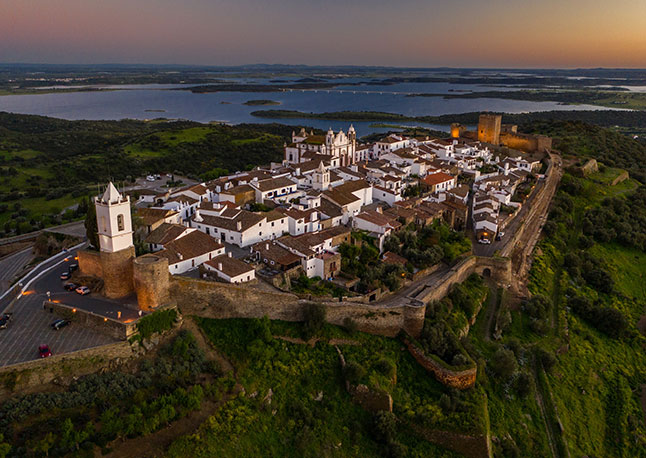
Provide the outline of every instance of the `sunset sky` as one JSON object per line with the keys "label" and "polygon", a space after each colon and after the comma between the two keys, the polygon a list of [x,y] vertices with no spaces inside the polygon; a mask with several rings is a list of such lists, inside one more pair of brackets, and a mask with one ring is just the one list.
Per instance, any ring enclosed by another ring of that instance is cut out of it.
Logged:
{"label": "sunset sky", "polygon": [[75,63],[149,63],[227,65],[259,63],[376,65],[434,67],[438,66],[491,67],[646,67],[646,0],[451,0],[139,0],[0,0],[0,62]]}

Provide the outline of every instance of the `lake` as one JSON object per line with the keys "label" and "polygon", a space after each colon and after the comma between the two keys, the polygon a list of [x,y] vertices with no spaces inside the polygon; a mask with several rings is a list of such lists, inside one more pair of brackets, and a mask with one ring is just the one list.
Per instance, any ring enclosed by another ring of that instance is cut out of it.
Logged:
{"label": "lake", "polygon": [[[557,110],[595,110],[601,108],[590,105],[562,105],[556,102],[536,102],[487,98],[473,99],[445,99],[441,97],[406,97],[411,93],[430,93],[447,94],[452,92],[498,90],[514,90],[514,88],[493,88],[489,86],[459,85],[448,83],[399,83],[391,85],[340,86],[329,90],[280,92],[230,92],[196,93],[181,89],[183,85],[145,85],[107,86],[113,90],[102,92],[74,92],[0,96],[0,111],[48,116],[72,120],[85,119],[91,120],[148,119],[161,117],[173,119],[187,119],[201,122],[218,121],[235,124],[244,123],[266,123],[273,122],[295,125],[305,125],[323,129],[347,129],[349,122],[308,119],[272,119],[253,117],[250,112],[266,109],[280,109],[310,112],[359,111],[376,111],[396,113],[410,116],[437,115],[478,111],[493,111],[514,113]],[[354,122],[355,127],[359,136],[386,131],[390,129],[371,127],[372,122]],[[281,106],[247,106],[242,103],[254,99],[266,99],[280,102]],[[244,79],[236,80],[246,83],[269,84],[268,79]],[[447,131],[449,127],[418,123],[423,126]],[[352,83],[366,79],[346,78],[341,82]]]}

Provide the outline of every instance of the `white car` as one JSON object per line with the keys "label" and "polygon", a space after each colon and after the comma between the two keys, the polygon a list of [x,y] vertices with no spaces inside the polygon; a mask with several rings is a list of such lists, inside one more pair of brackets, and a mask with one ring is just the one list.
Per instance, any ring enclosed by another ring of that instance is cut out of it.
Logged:
{"label": "white car", "polygon": [[478,243],[483,244],[491,244],[491,241],[489,239],[483,238],[478,240]]}
{"label": "white car", "polygon": [[156,181],[155,180],[155,177],[151,175],[150,175],[146,177],[147,181],[152,182]]}

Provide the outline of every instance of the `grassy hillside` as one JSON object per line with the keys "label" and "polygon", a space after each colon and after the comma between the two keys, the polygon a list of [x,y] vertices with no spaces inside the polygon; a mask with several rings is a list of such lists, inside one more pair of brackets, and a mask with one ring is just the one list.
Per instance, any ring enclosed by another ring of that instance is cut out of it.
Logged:
{"label": "grassy hillside", "polygon": [[259,125],[224,126],[181,121],[175,122],[160,121],[146,122],[130,120],[116,121],[68,121],[44,117],[0,113],[0,232],[8,235],[27,232],[42,227],[67,221],[82,216],[83,209],[64,213],[65,209],[78,203],[89,193],[95,193],[97,184],[113,180],[126,182],[148,173],[169,172],[204,179],[214,178],[224,173],[247,169],[256,165],[282,159],[282,144],[293,130],[294,126]]}

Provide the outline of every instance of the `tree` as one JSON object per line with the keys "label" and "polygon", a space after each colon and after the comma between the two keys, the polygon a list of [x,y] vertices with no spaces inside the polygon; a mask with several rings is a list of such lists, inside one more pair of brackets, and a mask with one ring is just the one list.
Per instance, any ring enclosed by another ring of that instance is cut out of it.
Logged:
{"label": "tree", "polygon": [[492,369],[497,376],[507,381],[517,370],[518,366],[514,353],[510,350],[500,347],[492,357],[491,364]]}
{"label": "tree", "polygon": [[85,220],[85,224],[86,234],[88,241],[93,248],[100,249],[99,243],[98,230],[96,211],[95,205],[90,201],[87,212]]}

